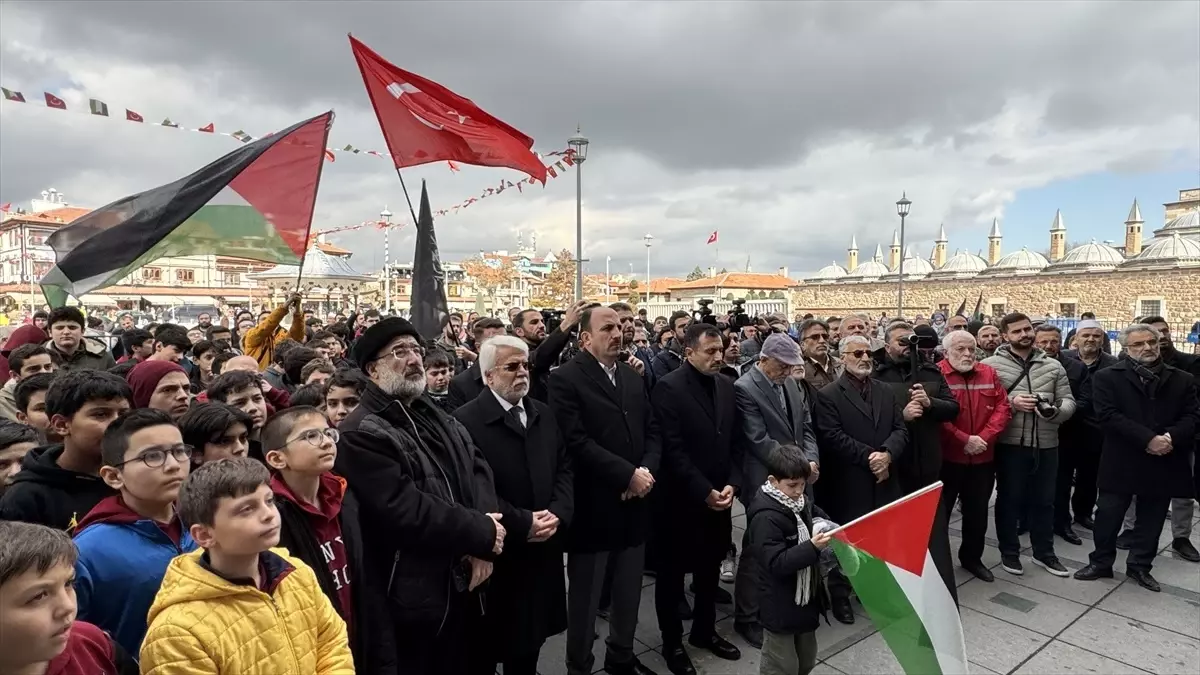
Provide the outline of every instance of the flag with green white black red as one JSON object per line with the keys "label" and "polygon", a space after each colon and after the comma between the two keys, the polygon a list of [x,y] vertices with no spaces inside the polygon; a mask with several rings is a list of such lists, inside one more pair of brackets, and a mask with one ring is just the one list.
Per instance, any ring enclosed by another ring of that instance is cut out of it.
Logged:
{"label": "flag with green white black red", "polygon": [[280,264],[299,264],[307,247],[328,133],[334,116],[332,111],[298,123],[283,131],[242,146],[188,176],[174,182],[115,201],[68,224],[50,236],[46,242],[56,253],[56,263],[40,282],[49,305],[61,306],[69,295],[77,297],[113,284],[137,269],[162,257],[214,254]]}
{"label": "flag with green white black red", "polygon": [[958,609],[929,552],[929,542],[942,491],[942,482],[937,483],[878,509],[836,530],[831,543],[843,570],[875,626],[879,631],[905,673],[909,675],[956,675],[968,673],[965,643]]}

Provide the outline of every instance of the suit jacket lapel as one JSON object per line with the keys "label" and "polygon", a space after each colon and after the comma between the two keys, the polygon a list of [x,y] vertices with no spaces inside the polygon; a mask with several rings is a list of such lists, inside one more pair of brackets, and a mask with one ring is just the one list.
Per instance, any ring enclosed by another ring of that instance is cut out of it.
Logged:
{"label": "suit jacket lapel", "polygon": [[[870,419],[874,419],[870,407],[856,388],[845,380],[846,375],[838,381],[838,387],[843,390],[843,395],[865,416]],[[872,396],[874,399],[874,387],[872,387]]]}
{"label": "suit jacket lapel", "polygon": [[804,396],[799,383],[789,377],[789,381],[785,383],[785,394],[788,398],[789,403],[792,410],[791,418],[789,421],[794,438],[798,440],[803,438],[803,430],[804,408],[807,404],[804,400]]}
{"label": "suit jacket lapel", "polygon": [[541,440],[539,417],[536,406],[532,398],[526,397],[521,401],[526,413],[526,424],[524,438],[526,461],[536,503],[548,503],[552,496],[554,480],[551,468],[554,458],[555,448],[544,446]]}
{"label": "suit jacket lapel", "polygon": [[881,387],[885,386],[876,381],[872,381],[870,389],[871,403],[870,402],[871,414],[875,427],[878,428],[883,407],[883,399],[885,394]]}
{"label": "suit jacket lapel", "polygon": [[772,409],[778,413],[786,428],[788,424],[787,414],[776,388],[759,368],[753,367],[754,378],[759,387],[772,405]]}
{"label": "suit jacket lapel", "polygon": [[621,408],[622,402],[618,386],[621,382],[619,365],[617,371],[616,384],[610,380],[603,367],[594,356],[587,352],[583,352],[580,357],[582,371],[600,385],[601,389]]}

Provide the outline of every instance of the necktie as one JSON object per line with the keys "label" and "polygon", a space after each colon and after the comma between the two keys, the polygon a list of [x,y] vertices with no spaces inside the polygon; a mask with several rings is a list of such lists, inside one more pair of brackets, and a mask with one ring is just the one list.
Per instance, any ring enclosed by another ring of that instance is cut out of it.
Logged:
{"label": "necktie", "polygon": [[785,389],[783,385],[777,385],[778,394],[782,408],[785,410],[787,409],[787,403]]}
{"label": "necktie", "polygon": [[509,413],[523,429],[525,426],[524,412],[522,406],[518,405],[510,408]]}

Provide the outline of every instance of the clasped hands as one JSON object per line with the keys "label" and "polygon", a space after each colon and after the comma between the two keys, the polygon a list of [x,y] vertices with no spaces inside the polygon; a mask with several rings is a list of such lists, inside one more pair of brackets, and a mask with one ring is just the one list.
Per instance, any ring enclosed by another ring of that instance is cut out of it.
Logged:
{"label": "clasped hands", "polygon": [[647,467],[639,467],[635,471],[631,479],[627,490],[622,494],[621,498],[623,501],[628,499],[645,497],[650,491],[655,484],[655,480]]}
{"label": "clasped hands", "polygon": [[730,485],[726,485],[722,490],[718,491],[713,488],[705,500],[708,507],[715,511],[723,511],[729,509],[732,505],[734,497],[734,488]]}
{"label": "clasped hands", "polygon": [[882,482],[888,479],[891,456],[886,452],[879,451],[868,454],[869,467],[871,471],[876,477],[878,482]]}
{"label": "clasped hands", "polygon": [[1173,449],[1173,442],[1169,433],[1155,436],[1150,441],[1146,449],[1147,453],[1157,456],[1162,456],[1170,453]]}

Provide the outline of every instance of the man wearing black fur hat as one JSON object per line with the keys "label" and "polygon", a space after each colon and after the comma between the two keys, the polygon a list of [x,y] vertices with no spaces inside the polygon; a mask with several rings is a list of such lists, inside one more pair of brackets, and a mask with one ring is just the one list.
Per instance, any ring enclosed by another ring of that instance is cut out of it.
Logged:
{"label": "man wearing black fur hat", "polygon": [[420,334],[403,318],[388,318],[368,328],[353,346],[352,359],[369,378],[358,408],[339,425],[341,437],[334,471],[346,479],[359,504],[367,583],[378,589],[388,617],[394,624],[398,670],[405,673],[457,673],[466,671],[466,660],[486,602],[481,587],[492,573],[492,560],[502,552],[506,533],[499,511],[490,469],[463,426],[424,397],[426,383]]}

